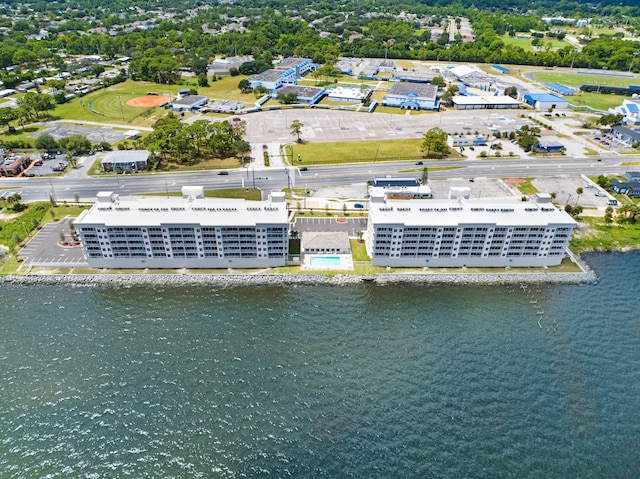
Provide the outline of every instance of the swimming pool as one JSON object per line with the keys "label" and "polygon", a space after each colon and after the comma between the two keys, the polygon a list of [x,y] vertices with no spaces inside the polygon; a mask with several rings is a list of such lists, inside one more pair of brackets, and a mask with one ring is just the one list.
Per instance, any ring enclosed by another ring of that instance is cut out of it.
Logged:
{"label": "swimming pool", "polygon": [[338,256],[312,256],[309,260],[309,266],[339,266],[341,263],[341,258]]}

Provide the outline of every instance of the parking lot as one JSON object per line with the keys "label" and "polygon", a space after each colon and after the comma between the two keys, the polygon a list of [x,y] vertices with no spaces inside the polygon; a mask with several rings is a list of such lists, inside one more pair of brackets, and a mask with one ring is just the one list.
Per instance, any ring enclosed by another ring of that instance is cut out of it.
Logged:
{"label": "parking lot", "polygon": [[307,218],[298,216],[292,229],[300,233],[305,232],[346,232],[351,237],[356,237],[358,231],[366,231],[367,225],[367,219],[363,217],[355,218],[345,217],[347,218]]}
{"label": "parking lot", "polygon": [[[606,208],[608,201],[614,199],[613,197],[595,183],[584,176],[580,177],[542,177],[534,179],[531,183],[540,191],[546,193],[556,193],[556,202],[561,205],[569,204],[573,206],[578,205],[589,208]],[[578,188],[582,188],[583,192],[580,196],[575,192]]]}
{"label": "parking lot", "polygon": [[27,244],[20,252],[18,256],[24,258],[24,264],[30,266],[59,267],[71,268],[72,267],[86,267],[87,265],[84,254],[80,246],[62,246],[58,244],[60,241],[60,233],[65,233],[67,241],[70,239],[69,228],[70,218],[65,218],[56,223],[49,223],[42,228]]}

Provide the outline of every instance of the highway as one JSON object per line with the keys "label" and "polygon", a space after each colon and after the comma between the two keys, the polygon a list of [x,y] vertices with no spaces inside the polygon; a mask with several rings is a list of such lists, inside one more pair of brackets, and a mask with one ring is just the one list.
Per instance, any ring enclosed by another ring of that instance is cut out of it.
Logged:
{"label": "highway", "polygon": [[[181,187],[187,185],[200,185],[208,189],[223,189],[255,186],[266,192],[289,187],[318,186],[363,183],[373,178],[387,175],[420,177],[420,168],[429,168],[429,180],[474,177],[534,177],[568,175],[610,175],[623,173],[630,167],[620,166],[621,157],[612,157],[599,160],[595,158],[477,159],[437,160],[424,161],[424,165],[416,166],[414,162],[393,162],[322,166],[309,166],[306,172],[293,167],[234,170],[229,170],[228,175],[220,175],[216,172],[165,173],[113,176],[105,178],[93,178],[80,175],[70,175],[66,177],[28,178],[0,178],[0,195],[7,196],[13,193],[20,193],[24,202],[47,201],[52,194],[57,201],[74,201],[76,195],[83,201],[94,201],[98,191],[113,191],[122,195],[180,191]],[[639,157],[625,156],[623,162],[638,161]],[[442,171],[436,169],[444,167],[453,168]]]}

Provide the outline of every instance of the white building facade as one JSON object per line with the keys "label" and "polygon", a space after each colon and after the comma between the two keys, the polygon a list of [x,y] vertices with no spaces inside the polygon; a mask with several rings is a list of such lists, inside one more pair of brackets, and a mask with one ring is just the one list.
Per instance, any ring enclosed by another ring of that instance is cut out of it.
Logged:
{"label": "white building facade", "polygon": [[288,215],[283,193],[273,193],[268,201],[228,200],[204,197],[201,193],[193,194],[193,188],[182,197],[121,197],[110,192],[99,193],[97,203],[89,210],[82,213],[74,223],[78,233],[89,266],[100,268],[251,268],[277,267],[285,265],[288,253]]}
{"label": "white building facade", "polygon": [[397,267],[533,267],[559,265],[564,257],[576,222],[566,213],[557,209],[547,198],[540,198],[536,201],[496,200],[470,200],[462,199],[422,201],[418,200],[391,201],[379,196],[371,197],[368,227],[365,238],[367,250],[373,265]]}

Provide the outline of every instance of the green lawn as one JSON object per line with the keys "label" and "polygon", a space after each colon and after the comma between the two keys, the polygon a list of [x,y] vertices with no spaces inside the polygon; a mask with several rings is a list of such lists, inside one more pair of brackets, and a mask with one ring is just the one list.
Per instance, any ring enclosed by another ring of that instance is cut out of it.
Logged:
{"label": "green lawn", "polygon": [[579,252],[588,251],[609,251],[621,248],[628,247],[637,248],[640,243],[640,225],[636,224],[621,224],[613,223],[608,225],[604,223],[603,218],[589,217],[585,217],[580,220],[590,225],[590,233],[585,235],[574,234],[571,240],[571,248]]}
{"label": "green lawn", "polygon": [[589,106],[599,110],[606,111],[610,108],[620,106],[625,98],[629,98],[631,97],[612,94],[605,94],[581,92],[575,95],[562,97],[574,105],[581,106]]}
{"label": "green lawn", "polygon": [[31,147],[35,147],[35,139],[30,137],[30,136],[39,131],[45,128],[44,126],[30,126],[24,128],[17,126],[15,133],[7,133],[0,135],[0,142],[13,141],[23,141]]}
{"label": "green lawn", "polygon": [[351,239],[350,242],[353,261],[358,262],[370,262],[370,257],[367,255],[366,248],[364,241],[360,242],[356,239]]}
{"label": "green lawn", "polygon": [[587,75],[583,75],[575,73],[539,73],[535,75],[536,81],[557,83],[571,87],[578,87],[584,84],[615,86],[626,87],[630,85],[638,84],[638,79],[634,77],[621,77],[609,76]]}
{"label": "green lawn", "polygon": [[536,187],[532,185],[532,180],[535,178],[525,178],[525,181],[521,183],[517,184],[517,186],[520,192],[524,195],[532,195],[538,193],[538,191]]}
{"label": "green lawn", "polygon": [[[212,198],[221,198],[244,199],[252,201],[260,201],[262,198],[261,190],[250,188],[229,188],[231,189],[213,190],[205,190],[204,193],[205,197]],[[138,196],[182,196],[182,192],[165,192],[145,193]]]}
{"label": "green lawn", "polygon": [[[501,37],[501,39],[505,45],[512,45],[520,47],[527,51],[541,51],[534,49],[531,43],[534,38],[520,38],[510,37],[509,35],[505,35]],[[552,51],[571,45],[563,40],[558,40],[554,38],[542,38],[541,41],[542,51],[545,51],[544,47],[547,43],[551,43],[552,47],[551,48]]]}
{"label": "green lawn", "polygon": [[422,155],[420,148],[423,139],[411,139],[407,140],[395,140],[369,141],[354,143],[348,142],[312,143],[292,144],[294,159],[300,153],[302,162],[296,162],[296,166],[319,164],[360,162],[419,159]]}

